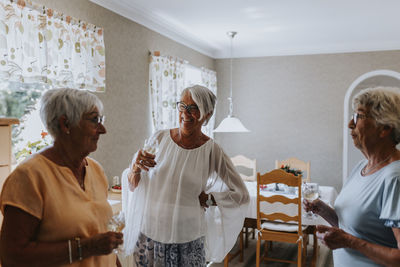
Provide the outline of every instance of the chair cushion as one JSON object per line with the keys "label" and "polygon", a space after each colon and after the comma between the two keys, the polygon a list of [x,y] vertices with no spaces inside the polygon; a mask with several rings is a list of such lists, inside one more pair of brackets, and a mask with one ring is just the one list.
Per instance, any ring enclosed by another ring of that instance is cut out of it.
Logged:
{"label": "chair cushion", "polygon": [[[261,224],[261,228],[264,229],[272,230],[273,231],[292,232],[297,232],[298,228],[298,225],[296,224],[288,223],[270,222],[265,222]],[[302,231],[304,231],[308,226],[306,225],[302,225]]]}

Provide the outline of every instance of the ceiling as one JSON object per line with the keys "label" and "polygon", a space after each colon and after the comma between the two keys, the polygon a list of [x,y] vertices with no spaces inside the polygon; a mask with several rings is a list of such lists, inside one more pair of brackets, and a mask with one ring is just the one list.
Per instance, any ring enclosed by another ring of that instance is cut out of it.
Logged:
{"label": "ceiling", "polygon": [[230,38],[225,34],[229,31],[238,31],[237,35],[233,40],[233,57],[251,57],[351,52],[365,51],[396,50],[400,49],[400,21],[399,17],[400,5],[400,0],[274,0],[203,0],[199,1],[189,0],[89,0],[115,12],[165,36],[194,49],[213,58],[225,58],[230,57]]}

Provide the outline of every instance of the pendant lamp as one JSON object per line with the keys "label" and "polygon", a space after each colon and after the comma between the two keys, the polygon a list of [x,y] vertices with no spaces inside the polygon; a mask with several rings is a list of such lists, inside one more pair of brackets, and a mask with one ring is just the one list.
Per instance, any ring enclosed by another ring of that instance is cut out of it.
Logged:
{"label": "pendant lamp", "polygon": [[224,119],[222,121],[216,129],[214,129],[214,132],[251,132],[246,128],[244,126],[239,119],[233,116],[233,108],[232,87],[232,64],[233,58],[232,47],[233,39],[237,33],[238,32],[231,31],[226,34],[229,36],[230,40],[230,97],[228,97],[229,107],[229,112],[228,116]]}

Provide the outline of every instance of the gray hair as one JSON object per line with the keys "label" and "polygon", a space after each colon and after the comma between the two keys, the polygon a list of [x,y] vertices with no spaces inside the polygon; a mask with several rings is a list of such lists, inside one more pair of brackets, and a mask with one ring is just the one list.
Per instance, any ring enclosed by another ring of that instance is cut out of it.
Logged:
{"label": "gray hair", "polygon": [[195,86],[188,87],[183,90],[181,94],[181,98],[182,97],[188,92],[189,92],[193,100],[197,105],[199,108],[200,114],[200,118],[198,119],[202,120],[207,114],[211,114],[210,115],[205,121],[203,125],[207,125],[207,124],[214,112],[214,110],[216,102],[216,97],[214,93],[206,87],[198,85],[193,85]]}
{"label": "gray hair", "polygon": [[393,129],[392,136],[393,141],[397,144],[400,142],[400,89],[395,87],[377,87],[373,88],[369,88],[361,91],[353,97],[353,108],[355,111],[359,106],[369,108],[369,114],[378,124],[391,127]]}
{"label": "gray hair", "polygon": [[101,114],[103,110],[103,104],[97,96],[87,91],[67,88],[62,88],[58,89],[52,89],[45,92],[41,99],[40,115],[41,119],[47,130],[54,139],[60,134],[59,118],[64,115],[66,116],[71,126],[77,126],[82,117],[83,114],[91,111],[95,108],[97,108]]}

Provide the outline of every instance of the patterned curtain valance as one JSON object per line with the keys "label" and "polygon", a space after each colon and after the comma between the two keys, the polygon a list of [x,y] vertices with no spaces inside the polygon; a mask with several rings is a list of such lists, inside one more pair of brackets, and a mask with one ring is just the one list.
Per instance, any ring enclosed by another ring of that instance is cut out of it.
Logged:
{"label": "patterned curtain valance", "polygon": [[0,80],[33,83],[39,82],[48,84],[52,87],[68,87],[105,92],[105,53],[103,35],[103,29],[39,5],[27,0],[0,0]]}

